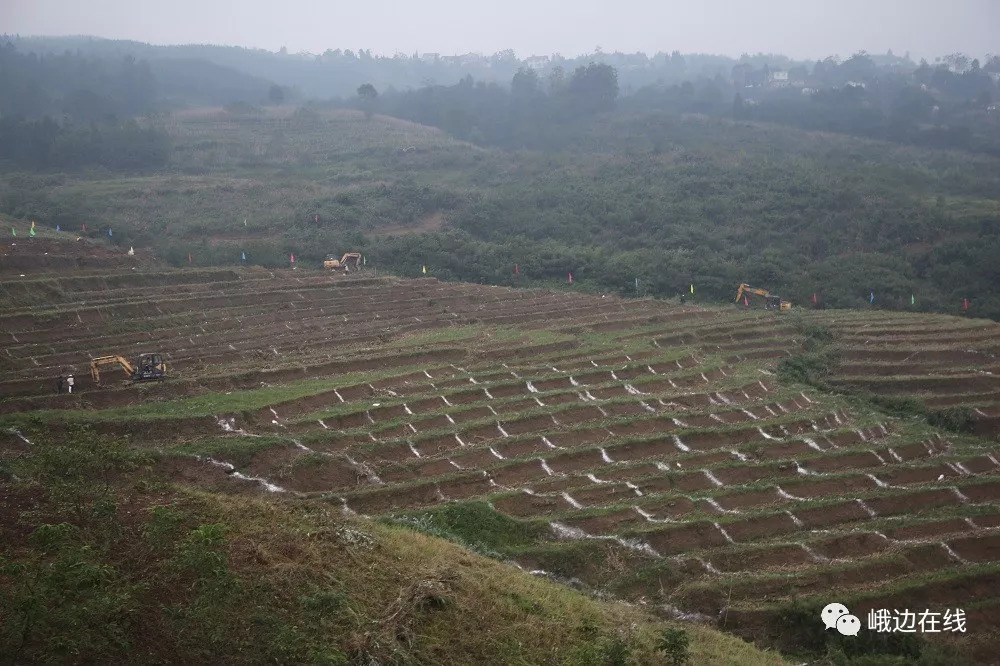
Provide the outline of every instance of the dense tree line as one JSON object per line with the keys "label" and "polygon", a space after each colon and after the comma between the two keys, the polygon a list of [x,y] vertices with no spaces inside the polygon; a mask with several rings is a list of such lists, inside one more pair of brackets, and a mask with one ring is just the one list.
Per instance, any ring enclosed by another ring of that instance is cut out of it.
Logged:
{"label": "dense tree line", "polygon": [[164,130],[149,127],[143,128],[134,120],[117,122],[91,123],[87,125],[59,124],[47,116],[39,120],[25,120],[19,117],[5,116],[0,119],[0,168],[27,170],[70,170],[88,166],[100,166],[114,170],[162,168],[170,158],[170,139]]}
{"label": "dense tree line", "polygon": [[[582,131],[577,122],[614,109],[619,95],[617,72],[609,65],[590,63],[566,75],[558,69],[544,82],[534,70],[523,68],[514,75],[509,89],[496,84],[475,81],[469,76],[453,86],[430,86],[406,92],[389,92],[379,96],[374,108],[379,112],[439,127],[459,138],[496,145],[542,147],[552,145],[564,137]],[[370,97],[356,100],[355,105],[365,107],[372,103]]]}
{"label": "dense tree line", "polygon": [[992,100],[999,95],[1000,57],[994,57],[983,67],[974,59],[963,71],[956,71],[954,62],[906,67],[897,58],[881,65],[869,55],[860,52],[842,63],[829,59],[808,67],[797,64],[774,80],[777,71],[765,63],[755,67],[749,59],[734,66],[728,76],[703,77],[670,84],[656,82],[619,99],[619,72],[608,64],[593,62],[570,73],[557,66],[544,75],[524,66],[513,75],[508,87],[467,77],[453,85],[430,85],[400,93],[391,89],[380,95],[375,105],[370,98],[353,100],[353,105],[441,128],[459,138],[492,145],[546,149],[571,146],[593,127],[576,121],[617,109],[619,113],[641,113],[653,110],[674,113],[695,113],[792,125],[803,129],[839,132],[906,143],[1000,154],[1000,112]]}
{"label": "dense tree line", "polygon": [[148,63],[127,55],[113,61],[69,53],[40,55],[20,52],[10,41],[0,42],[0,92],[0,116],[16,115],[28,117],[63,116],[78,122],[90,122],[115,117],[125,117],[141,115],[154,109],[157,98],[157,84]]}

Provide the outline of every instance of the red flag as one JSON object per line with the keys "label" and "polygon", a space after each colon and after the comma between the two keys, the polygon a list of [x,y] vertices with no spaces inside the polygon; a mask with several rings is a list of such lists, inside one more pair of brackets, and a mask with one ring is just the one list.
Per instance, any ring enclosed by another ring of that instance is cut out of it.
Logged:
{"label": "red flag", "polygon": [[295,263],[295,256],[292,252],[290,255],[290,263]]}
{"label": "red flag", "polygon": [[813,298],[813,303],[816,304],[818,303],[818,298],[816,293],[814,291]]}
{"label": "red flag", "polygon": [[568,283],[571,284],[573,283],[573,276],[571,272],[569,272],[568,275]]}
{"label": "red flag", "polygon": [[515,269],[514,271],[515,275],[519,275],[519,268],[518,264],[515,264]]}
{"label": "red flag", "polygon": [[963,311],[968,311],[969,307],[969,302],[967,298],[963,298],[963,305],[962,307]]}
{"label": "red flag", "polygon": [[188,261],[189,263],[193,263],[193,258],[190,252],[188,255]]}

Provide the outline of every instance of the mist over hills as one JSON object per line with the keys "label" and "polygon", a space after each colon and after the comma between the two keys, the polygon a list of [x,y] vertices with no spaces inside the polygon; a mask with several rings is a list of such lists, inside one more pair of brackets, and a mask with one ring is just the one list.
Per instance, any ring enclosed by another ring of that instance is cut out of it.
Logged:
{"label": "mist over hills", "polygon": [[[300,192],[293,208],[274,200],[252,214],[268,218],[273,248],[252,252],[253,260],[276,266],[283,248],[310,257],[296,240],[328,232],[328,243],[361,247],[405,274],[418,254],[437,264],[442,277],[499,283],[511,280],[511,265],[533,266],[535,278],[553,281],[574,272],[577,286],[662,296],[676,295],[697,278],[705,297],[724,300],[738,281],[760,281],[802,302],[822,290],[822,302],[834,306],[869,306],[869,291],[878,290],[878,306],[951,311],[969,297],[980,315],[1000,317],[1000,299],[993,290],[1000,264],[1000,169],[999,56],[981,60],[953,53],[932,64],[886,53],[807,63],[769,54],[732,58],[705,55],[596,53],[574,58],[420,54],[387,58],[350,50],[311,55],[215,46],[161,46],[84,37],[10,38],[1,49],[0,163],[7,172],[65,173],[70,180],[104,181],[82,172],[96,167],[153,181],[168,174],[215,173],[269,181],[274,168]],[[150,235],[159,221],[135,219],[135,210],[90,200],[83,186],[70,198],[46,186],[44,177],[12,178],[0,191],[1,212],[53,225],[83,218],[116,224],[115,243],[131,238],[188,257],[189,229]],[[488,152],[451,145],[445,155],[404,160],[387,155],[415,147],[385,122],[390,116],[429,126]],[[190,208],[180,208],[212,229],[247,212]],[[344,179],[359,191],[313,195],[318,178]],[[159,212],[162,188],[150,185],[139,209]],[[241,252],[215,249],[198,254],[226,264]],[[198,107],[222,108],[222,115],[199,120]],[[317,215],[324,221],[319,230],[302,225]],[[379,237],[385,230],[406,229],[407,234]],[[368,142],[369,134],[400,142]],[[364,113],[347,122],[344,110]]]}

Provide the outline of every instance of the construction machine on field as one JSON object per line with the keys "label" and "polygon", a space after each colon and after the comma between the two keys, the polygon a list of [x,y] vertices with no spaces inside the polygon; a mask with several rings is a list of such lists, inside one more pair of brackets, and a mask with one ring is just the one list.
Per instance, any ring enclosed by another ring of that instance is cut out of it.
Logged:
{"label": "construction machine on field", "polygon": [[324,269],[347,273],[353,270],[358,271],[362,264],[362,255],[357,252],[347,252],[338,260],[335,254],[331,254],[327,255],[323,263]]}
{"label": "construction machine on field", "polygon": [[142,353],[137,356],[134,362],[130,363],[127,359],[119,355],[105,356],[92,359],[90,365],[91,374],[96,386],[101,386],[100,368],[107,366],[119,366],[133,382],[157,380],[163,380],[167,373],[167,366],[160,354],[154,353]]}
{"label": "construction machine on field", "polygon": [[773,295],[768,290],[753,287],[747,284],[743,283],[739,285],[735,300],[736,304],[748,294],[759,295],[765,299],[765,309],[775,309],[783,311],[790,310],[793,304],[789,301],[782,300],[779,296]]}

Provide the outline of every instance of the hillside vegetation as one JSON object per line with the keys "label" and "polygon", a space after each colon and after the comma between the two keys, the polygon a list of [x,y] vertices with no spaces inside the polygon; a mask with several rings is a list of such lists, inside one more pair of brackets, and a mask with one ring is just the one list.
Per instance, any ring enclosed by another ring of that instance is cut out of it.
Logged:
{"label": "hillside vegetation", "polygon": [[876,307],[957,312],[967,297],[976,315],[1000,318],[1000,298],[994,290],[1000,264],[999,159],[720,119],[660,114],[595,117],[579,129],[578,141],[561,152],[504,151],[457,142],[436,130],[381,116],[366,120],[360,112],[303,108],[244,116],[221,111],[179,114],[161,125],[173,142],[166,169],[122,177],[97,173],[11,174],[0,188],[0,206],[10,216],[80,232],[97,239],[113,227],[112,244],[151,247],[173,264],[239,264],[244,251],[249,264],[283,266],[293,252],[305,264],[316,265],[327,252],[362,251],[380,268],[415,276],[425,264],[434,276],[500,284],[557,284],[573,273],[576,287],[629,294],[638,294],[670,297],[696,286],[696,298],[730,300],[739,281],[755,282],[804,305],[816,294],[821,307],[866,307],[873,290]]}

